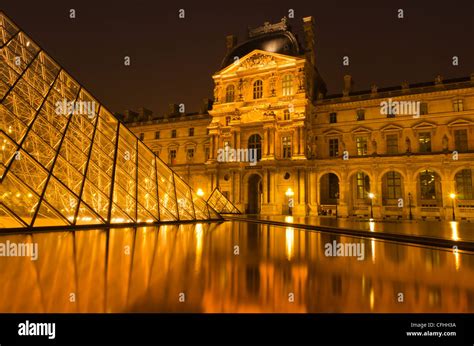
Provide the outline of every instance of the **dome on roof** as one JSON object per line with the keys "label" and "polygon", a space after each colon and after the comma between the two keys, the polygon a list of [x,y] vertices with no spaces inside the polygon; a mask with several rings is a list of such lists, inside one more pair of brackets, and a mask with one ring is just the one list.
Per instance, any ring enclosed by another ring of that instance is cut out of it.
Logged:
{"label": "dome on roof", "polygon": [[223,68],[233,63],[236,56],[241,58],[256,49],[287,55],[296,56],[300,55],[300,46],[294,34],[287,30],[284,31],[272,32],[253,37],[242,43],[236,46],[227,54],[222,63],[221,68]]}

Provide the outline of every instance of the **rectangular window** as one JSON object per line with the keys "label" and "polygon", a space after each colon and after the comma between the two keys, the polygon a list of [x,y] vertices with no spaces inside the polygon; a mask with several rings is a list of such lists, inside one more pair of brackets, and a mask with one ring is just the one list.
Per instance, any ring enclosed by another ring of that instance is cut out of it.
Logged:
{"label": "rectangular window", "polygon": [[463,101],[462,99],[458,99],[453,101],[453,111],[456,112],[460,112],[464,110],[463,107]]}
{"label": "rectangular window", "polygon": [[194,148],[188,148],[187,151],[187,160],[189,161],[194,159]]}
{"label": "rectangular window", "polygon": [[144,139],[144,133],[140,133],[139,135],[139,139],[143,141]]}
{"label": "rectangular window", "polygon": [[155,134],[155,139],[160,139],[160,131],[156,131]]}
{"label": "rectangular window", "polygon": [[398,154],[398,135],[394,134],[396,135],[388,135],[386,136],[387,154],[391,155],[396,154]]}
{"label": "rectangular window", "polygon": [[228,116],[225,118],[226,124],[226,126],[229,126],[230,124],[231,118],[232,117]]}
{"label": "rectangular window", "polygon": [[420,115],[424,115],[428,114],[428,103],[424,102],[423,102],[421,103],[420,104]]}
{"label": "rectangular window", "polygon": [[356,175],[356,189],[357,199],[363,199],[367,198],[368,194],[368,192],[370,189],[369,178],[366,174],[362,172],[358,172]]}
{"label": "rectangular window", "polygon": [[332,157],[338,157],[339,153],[338,151],[339,147],[338,140],[337,138],[332,138],[334,139],[329,139],[329,156]]}
{"label": "rectangular window", "polygon": [[364,109],[360,109],[358,110],[357,111],[357,121],[360,121],[365,120],[365,111]]}
{"label": "rectangular window", "polygon": [[401,191],[401,176],[398,172],[391,171],[387,173],[387,193],[386,198],[391,199],[396,199],[400,198],[402,194]]}
{"label": "rectangular window", "polygon": [[419,152],[431,152],[431,133],[429,132],[422,132],[424,133],[419,133]]}
{"label": "rectangular window", "polygon": [[290,111],[288,110],[284,110],[284,120],[290,120]]}
{"label": "rectangular window", "polygon": [[175,149],[171,149],[169,152],[169,164],[174,164],[176,163],[176,159],[177,153]]}
{"label": "rectangular window", "polygon": [[206,146],[204,150],[205,152],[205,159],[206,161],[209,160],[210,156],[210,148]]}
{"label": "rectangular window", "polygon": [[176,138],[177,137],[177,133],[176,129],[173,129],[171,132],[171,138]]}
{"label": "rectangular window", "polygon": [[454,132],[455,146],[455,150],[459,152],[464,152],[468,151],[468,137],[467,130],[465,129],[461,129],[459,130],[455,130]]}
{"label": "rectangular window", "polygon": [[192,136],[194,136],[194,128],[189,128],[189,134],[190,138]]}
{"label": "rectangular window", "polygon": [[337,113],[335,112],[333,112],[329,114],[329,123],[337,123]]}
{"label": "rectangular window", "polygon": [[362,156],[367,155],[368,151],[368,148],[367,137],[356,137],[356,142],[357,154],[358,156]]}
{"label": "rectangular window", "polygon": [[288,96],[293,94],[293,76],[291,75],[285,75],[282,80],[282,92],[283,96]]}
{"label": "rectangular window", "polygon": [[282,150],[283,158],[287,159],[291,158],[292,153],[291,152],[291,136],[285,136],[283,137],[282,138]]}

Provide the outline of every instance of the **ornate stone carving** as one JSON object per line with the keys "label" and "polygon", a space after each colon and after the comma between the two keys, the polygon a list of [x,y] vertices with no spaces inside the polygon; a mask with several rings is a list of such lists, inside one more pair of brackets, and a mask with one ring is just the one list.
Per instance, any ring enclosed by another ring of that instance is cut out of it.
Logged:
{"label": "ornate stone carving", "polygon": [[253,68],[261,66],[264,66],[271,63],[275,63],[275,60],[273,56],[258,53],[241,62],[241,67],[244,68]]}
{"label": "ornate stone carving", "polygon": [[271,24],[269,23],[271,22],[264,22],[264,25],[253,29],[252,30],[249,26],[248,30],[248,34],[250,38],[253,37],[268,33],[270,32],[283,31],[287,30],[288,25],[287,24],[287,18],[283,17],[279,23]]}

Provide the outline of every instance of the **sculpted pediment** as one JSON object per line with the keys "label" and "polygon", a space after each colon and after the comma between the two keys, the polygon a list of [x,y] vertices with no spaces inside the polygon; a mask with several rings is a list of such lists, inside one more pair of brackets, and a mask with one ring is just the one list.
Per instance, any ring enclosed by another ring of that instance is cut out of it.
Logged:
{"label": "sculpted pediment", "polygon": [[243,57],[237,60],[232,64],[217,73],[217,75],[221,75],[232,74],[237,72],[255,69],[271,67],[275,67],[279,65],[285,65],[295,63],[300,60],[305,60],[297,57],[283,55],[281,54],[268,52],[260,50],[255,50]]}

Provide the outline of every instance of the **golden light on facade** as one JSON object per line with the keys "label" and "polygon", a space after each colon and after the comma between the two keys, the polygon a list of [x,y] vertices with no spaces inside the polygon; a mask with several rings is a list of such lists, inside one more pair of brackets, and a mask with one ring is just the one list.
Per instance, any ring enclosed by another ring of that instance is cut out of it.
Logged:
{"label": "golden light on facade", "polygon": [[449,196],[450,198],[454,200],[456,198],[456,194],[455,193],[451,193]]}
{"label": "golden light on facade", "polygon": [[291,197],[294,196],[294,192],[290,186],[285,193],[285,194],[287,197]]}
{"label": "golden light on facade", "polygon": [[200,188],[198,188],[197,192],[196,192],[198,196],[202,197],[203,195],[204,197],[204,191]]}

